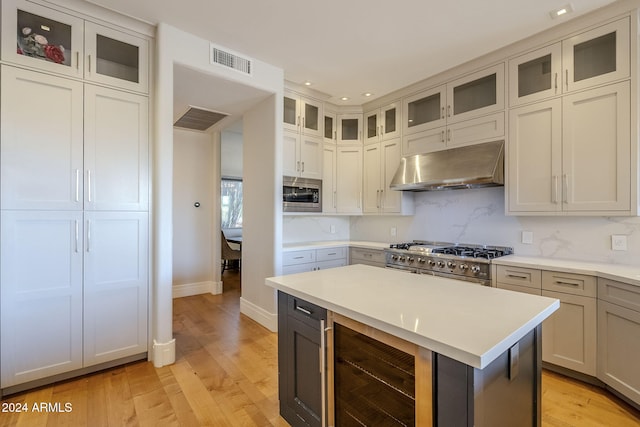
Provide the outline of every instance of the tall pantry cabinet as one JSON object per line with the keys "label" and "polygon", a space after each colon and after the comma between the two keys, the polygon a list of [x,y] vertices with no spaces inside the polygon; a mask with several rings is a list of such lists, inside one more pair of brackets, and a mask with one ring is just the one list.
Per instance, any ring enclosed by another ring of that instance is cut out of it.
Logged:
{"label": "tall pantry cabinet", "polygon": [[1,388],[5,389],[48,378],[96,369],[105,364],[145,357],[148,348],[149,182],[149,121],[148,86],[149,40],[33,3],[16,0],[2,1],[2,64],[0,70],[0,197],[1,219],[0,270],[1,289],[0,324]]}

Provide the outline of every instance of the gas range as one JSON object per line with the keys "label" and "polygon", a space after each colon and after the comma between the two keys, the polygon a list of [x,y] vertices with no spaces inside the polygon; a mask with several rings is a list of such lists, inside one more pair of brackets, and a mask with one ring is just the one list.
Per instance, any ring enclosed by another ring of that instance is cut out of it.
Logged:
{"label": "gas range", "polygon": [[481,284],[487,286],[491,286],[491,260],[495,258],[513,253],[513,249],[510,247],[425,241],[411,241],[413,242],[392,244],[389,249],[385,249],[386,267],[421,274],[429,274],[457,279]]}

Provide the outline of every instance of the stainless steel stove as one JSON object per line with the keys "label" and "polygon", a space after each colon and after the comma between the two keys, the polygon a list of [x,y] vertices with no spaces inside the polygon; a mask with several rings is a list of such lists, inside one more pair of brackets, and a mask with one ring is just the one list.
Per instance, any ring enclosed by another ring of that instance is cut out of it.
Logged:
{"label": "stainless steel stove", "polygon": [[473,282],[487,286],[491,286],[491,260],[495,258],[513,253],[513,248],[509,247],[424,241],[417,240],[412,242],[393,244],[389,248],[385,249],[386,267],[419,274],[429,274]]}

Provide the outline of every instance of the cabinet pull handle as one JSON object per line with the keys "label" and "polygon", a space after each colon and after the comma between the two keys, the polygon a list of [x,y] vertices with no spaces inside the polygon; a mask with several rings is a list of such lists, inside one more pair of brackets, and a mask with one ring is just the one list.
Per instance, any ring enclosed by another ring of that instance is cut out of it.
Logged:
{"label": "cabinet pull handle", "polygon": [[447,142],[450,142],[451,140],[451,129],[447,129]]}
{"label": "cabinet pull handle", "polygon": [[384,134],[384,125],[381,125],[380,128],[381,129],[380,132],[381,136],[385,135]]}
{"label": "cabinet pull handle", "polygon": [[563,174],[563,203],[568,203],[568,191],[569,187],[568,180],[568,176],[567,174]]}
{"label": "cabinet pull handle", "polygon": [[75,170],[76,175],[75,192],[75,201],[78,202],[79,202],[80,196],[80,170],[78,169]]}
{"label": "cabinet pull handle", "polygon": [[[307,315],[312,315],[312,311],[311,311],[300,306],[296,306],[296,310],[297,310]],[[315,268],[314,269],[315,271]]]}
{"label": "cabinet pull handle", "polygon": [[337,131],[334,131],[334,135],[333,139],[336,140],[337,140]]}
{"label": "cabinet pull handle", "polygon": [[91,67],[91,56],[89,53],[88,58],[88,72],[90,73],[92,72]]}
{"label": "cabinet pull handle", "polygon": [[447,116],[450,117],[451,117],[451,105],[448,105],[447,108]]}
{"label": "cabinet pull handle", "polygon": [[301,122],[300,117],[300,115],[297,116],[296,126],[298,126],[299,128],[300,124],[300,120]]}
{"label": "cabinet pull handle", "polygon": [[87,220],[87,249],[86,247],[87,252],[90,252],[91,250],[91,220]]}
{"label": "cabinet pull handle", "polygon": [[361,207],[362,191],[359,191],[358,195],[357,204],[357,208],[360,209]]}
{"label": "cabinet pull handle", "polygon": [[441,119],[444,119],[445,117],[445,108],[446,107],[442,106],[441,113]]}
{"label": "cabinet pull handle", "polygon": [[76,67],[78,71],[80,67],[79,60],[79,51],[76,51]]}
{"label": "cabinet pull handle", "polygon": [[335,252],[331,253],[326,254],[329,256],[334,256],[338,254]]}
{"label": "cabinet pull handle", "polygon": [[444,143],[445,141],[445,132],[443,129],[441,132],[441,142]]}
{"label": "cabinet pull handle", "polygon": [[557,204],[558,202],[557,194],[558,190],[558,176],[556,175],[553,176],[552,193],[552,202],[553,204]]}
{"label": "cabinet pull handle", "polygon": [[303,256],[297,256],[292,259],[302,259],[305,257]]}
{"label": "cabinet pull handle", "polygon": [[380,190],[377,190],[376,193],[376,202],[377,208],[380,208]]}
{"label": "cabinet pull handle", "polygon": [[507,277],[513,278],[517,279],[528,280],[528,278],[527,276],[512,274],[508,274]]}
{"label": "cabinet pull handle", "polygon": [[579,287],[580,285],[579,283],[575,283],[558,280],[557,279],[554,283],[558,285],[564,286]]}
{"label": "cabinet pull handle", "polygon": [[336,208],[337,208],[337,191],[334,191],[333,194],[333,207]]}
{"label": "cabinet pull handle", "polygon": [[569,71],[567,68],[565,71],[565,83],[566,89],[568,92],[569,88]]}
{"label": "cabinet pull handle", "polygon": [[87,171],[87,187],[88,201],[89,203],[92,202],[92,195],[91,176],[91,172],[89,168]]}
{"label": "cabinet pull handle", "polygon": [[300,170],[300,161],[297,161],[296,171],[299,172]]}
{"label": "cabinet pull handle", "polygon": [[558,87],[558,73],[555,73],[555,82],[554,84],[555,92],[557,95]]}
{"label": "cabinet pull handle", "polygon": [[383,210],[384,208],[384,190],[381,189],[380,192],[380,205]]}
{"label": "cabinet pull handle", "polygon": [[301,165],[302,167],[301,172],[304,173],[305,166],[303,165],[305,165],[304,160],[302,163],[301,161]]}
{"label": "cabinet pull handle", "polygon": [[326,323],[324,319],[320,319],[320,330],[321,334],[320,345],[320,364],[321,386],[321,426],[326,427],[327,423],[326,416],[327,394],[326,385],[327,380],[326,377],[326,372],[325,368],[326,362],[326,337],[325,335],[329,328],[326,328]]}
{"label": "cabinet pull handle", "polygon": [[79,224],[78,220],[75,220],[75,252],[78,253],[79,251]]}

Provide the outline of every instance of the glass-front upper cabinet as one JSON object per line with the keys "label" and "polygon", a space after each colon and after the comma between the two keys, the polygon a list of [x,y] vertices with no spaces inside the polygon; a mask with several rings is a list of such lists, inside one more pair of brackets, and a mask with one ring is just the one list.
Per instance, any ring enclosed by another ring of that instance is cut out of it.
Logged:
{"label": "glass-front upper cabinet", "polygon": [[43,6],[20,0],[2,0],[2,60],[13,63],[41,69],[47,71],[79,78],[83,77],[83,20]]}
{"label": "glass-front upper cabinet", "polygon": [[424,91],[404,99],[403,104],[403,125],[404,134],[411,134],[443,126],[447,123],[445,114],[446,104],[446,87],[445,85]]}
{"label": "glass-front upper cabinet", "polygon": [[147,40],[124,33],[87,21],[85,25],[85,78],[92,81],[121,87],[140,92],[148,92],[148,62],[149,49]]}
{"label": "glass-front upper cabinet", "polygon": [[562,42],[563,58],[563,65],[565,72],[564,91],[576,90],[628,77],[630,73],[630,25],[629,18],[624,18],[619,20],[572,37]]}
{"label": "glass-front upper cabinet", "polygon": [[399,136],[400,124],[400,116],[397,103],[392,103],[382,108],[374,110],[365,114],[364,118],[365,122],[365,143],[371,143],[394,138]]}
{"label": "glass-front upper cabinet", "polygon": [[331,143],[335,144],[337,141],[337,117],[336,113],[325,110],[324,115],[324,126],[323,135],[325,143]]}
{"label": "glass-front upper cabinet", "polygon": [[523,55],[513,59],[509,63],[509,97],[511,106],[539,100],[562,93],[562,65],[561,57],[562,51],[560,42]]}
{"label": "glass-front upper cabinet", "polygon": [[342,114],[338,115],[338,143],[353,143],[362,142],[362,114],[353,113],[355,114]]}
{"label": "glass-front upper cabinet", "polygon": [[324,132],[324,126],[322,108],[322,103],[308,98],[302,97],[292,92],[285,92],[283,106],[283,123],[284,129],[296,132],[301,132],[306,135],[323,136]]}
{"label": "glass-front upper cabinet", "polygon": [[468,119],[474,117],[499,111],[504,109],[504,64],[497,65],[477,72],[456,80],[447,84],[447,105],[446,110],[447,122],[450,123]]}

